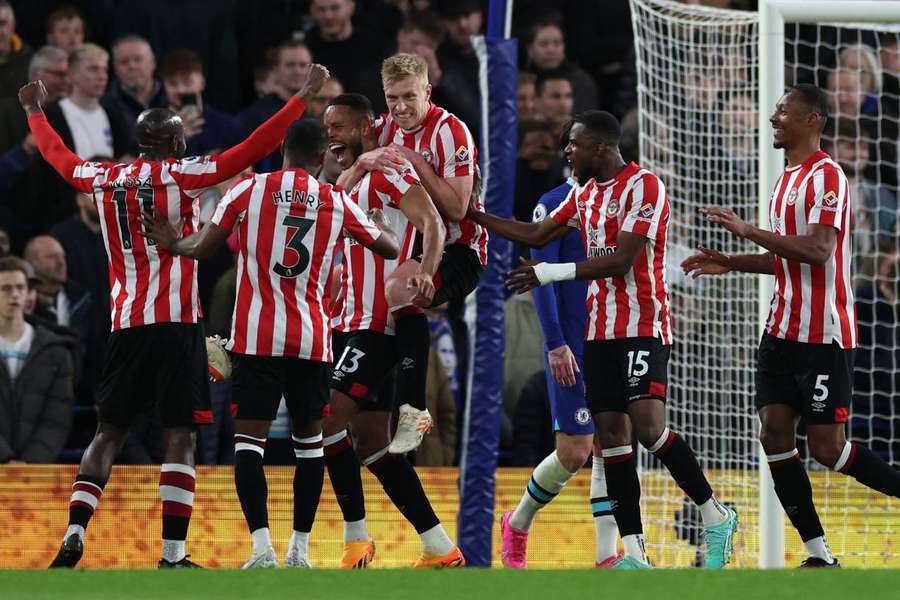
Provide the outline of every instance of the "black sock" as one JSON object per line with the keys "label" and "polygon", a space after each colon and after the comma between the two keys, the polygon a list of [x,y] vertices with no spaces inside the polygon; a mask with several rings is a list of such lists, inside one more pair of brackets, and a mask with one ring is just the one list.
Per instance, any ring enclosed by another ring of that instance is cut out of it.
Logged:
{"label": "black sock", "polygon": [[106,482],[88,475],[78,474],[73,484],[73,492],[70,500],[68,525],[77,525],[86,528],[100,500]]}
{"label": "black sock", "polygon": [[834,469],[853,477],[863,485],[889,496],[900,497],[900,472],[872,452],[868,447],[855,443],[846,442],[849,447],[845,453],[848,457],[842,463],[840,459]]}
{"label": "black sock", "polygon": [[300,439],[293,437],[296,461],[296,467],[293,482],[293,505],[294,509],[293,524],[293,531],[310,533],[314,521],[321,494],[324,477],[325,461],[322,446],[322,438],[321,434],[314,438]]}
{"label": "black sock", "polygon": [[602,452],[608,493],[620,536],[643,534],[639,504],[641,491],[634,454],[631,445],[612,448],[604,448]]}
{"label": "black sock", "polygon": [[796,449],[791,452],[775,455],[771,455],[767,457],[774,484],[774,489],[785,512],[804,542],[824,535],[824,531],[813,502],[811,484],[807,473],[800,460]]}
{"label": "black sock", "polygon": [[659,440],[649,450],[663,463],[677,483],[696,505],[702,505],[712,497],[713,491],[701,468],[693,451],[683,438],[670,429],[666,428]]}
{"label": "black sock", "polygon": [[[244,515],[251,533],[263,527],[268,527],[267,508],[267,484],[263,467],[263,453],[245,447],[238,447],[246,444],[260,446],[259,440],[236,434],[234,438],[236,446],[234,460],[234,474],[236,489]],[[265,442],[264,438],[260,444],[264,450]],[[257,443],[251,443],[250,439]]]}
{"label": "black sock", "polygon": [[384,455],[366,465],[381,483],[385,491],[397,508],[415,528],[416,532],[420,534],[434,527],[440,523],[423,489],[419,478],[413,467],[404,456],[395,456],[385,452]]}
{"label": "black sock", "polygon": [[424,410],[426,406],[426,378],[430,345],[430,334],[427,318],[424,313],[418,312],[411,314],[395,315],[396,321],[395,336],[400,362],[397,380],[397,388],[396,393],[397,405],[409,404],[419,410]]}
{"label": "black sock", "polygon": [[349,437],[345,433],[344,437],[324,447],[325,461],[331,483],[345,522],[352,522],[361,520],[365,518],[365,508],[359,461],[353,448]]}

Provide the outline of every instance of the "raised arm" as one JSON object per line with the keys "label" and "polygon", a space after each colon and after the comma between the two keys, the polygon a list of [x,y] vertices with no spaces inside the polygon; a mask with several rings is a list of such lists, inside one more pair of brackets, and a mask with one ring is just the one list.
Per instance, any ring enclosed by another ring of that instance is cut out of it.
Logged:
{"label": "raised arm", "polygon": [[87,193],[92,190],[92,178],[76,177],[76,169],[86,162],[69,150],[47,120],[42,108],[42,104],[46,99],[47,93],[42,81],[38,80],[27,84],[20,89],[18,95],[20,103],[28,117],[28,123],[33,135],[39,151],[44,158],[60,175],[68,184],[79,191]]}
{"label": "raised arm", "polygon": [[311,64],[308,70],[305,83],[301,88],[280,110],[254,130],[244,141],[217,156],[216,170],[191,178],[183,183],[190,189],[202,189],[228,180],[276,150],[284,139],[288,127],[304,113],[309,99],[320,89],[325,80],[329,78],[328,70],[321,65]]}

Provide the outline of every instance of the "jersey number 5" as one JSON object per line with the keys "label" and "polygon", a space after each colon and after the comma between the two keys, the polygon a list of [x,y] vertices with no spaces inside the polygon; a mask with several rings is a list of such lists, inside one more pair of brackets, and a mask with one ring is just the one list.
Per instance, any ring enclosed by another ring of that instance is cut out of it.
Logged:
{"label": "jersey number 5", "polygon": [[310,261],[310,252],[303,244],[303,240],[314,224],[314,220],[289,215],[284,218],[282,224],[288,228],[284,260],[288,263],[288,250],[297,255],[295,260],[286,264],[280,262],[273,266],[273,271],[280,276],[286,278],[295,278],[308,268]]}

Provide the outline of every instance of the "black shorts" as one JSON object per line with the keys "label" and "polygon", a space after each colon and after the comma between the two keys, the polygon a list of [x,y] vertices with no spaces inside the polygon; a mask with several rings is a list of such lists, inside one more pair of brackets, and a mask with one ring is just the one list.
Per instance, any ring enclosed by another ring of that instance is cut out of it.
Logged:
{"label": "black shorts", "polygon": [[787,404],[794,408],[803,418],[806,423],[817,424],[844,423],[848,421],[852,390],[854,353],[853,349],[844,349],[834,342],[830,344],[815,344],[784,340],[764,333],[759,346],[756,379],[756,410],[771,404]]}
{"label": "black shorts", "polygon": [[[430,308],[437,307],[449,302],[463,299],[476,288],[484,270],[484,266],[480,262],[476,251],[468,247],[456,243],[445,247],[440,264],[433,280],[436,290]],[[421,263],[421,255],[416,258]]]}
{"label": "black shorts", "polygon": [[282,395],[292,420],[296,424],[302,426],[321,419],[327,400],[324,375],[327,363],[296,358],[248,355],[232,353],[232,402],[237,406],[236,419],[271,421],[275,419]]}
{"label": "black shorts", "polygon": [[113,332],[109,338],[102,377],[97,390],[98,406],[98,421],[127,428],[137,417],[158,407],[162,427],[191,427],[212,422],[207,356],[203,324],[160,323],[123,329]]}
{"label": "black shorts", "polygon": [[330,387],[345,394],[355,400],[362,410],[392,410],[394,402],[393,386],[384,384],[400,360],[395,337],[381,333],[365,330],[350,332],[332,332],[332,343],[334,363],[329,382]]}
{"label": "black shorts", "polygon": [[592,414],[600,412],[627,412],[627,403],[641,398],[652,397],[665,401],[667,382],[667,369],[671,347],[663,344],[659,338],[649,337],[633,338],[585,342],[583,355],[585,390],[587,405]]}

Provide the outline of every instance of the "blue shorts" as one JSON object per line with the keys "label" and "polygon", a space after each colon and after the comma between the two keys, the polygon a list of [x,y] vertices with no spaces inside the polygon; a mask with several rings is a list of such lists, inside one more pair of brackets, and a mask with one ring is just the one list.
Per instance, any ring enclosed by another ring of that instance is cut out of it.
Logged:
{"label": "blue shorts", "polygon": [[[545,368],[550,406],[554,431],[572,435],[593,435],[595,431],[591,413],[587,406],[585,395],[585,386],[583,376],[581,372],[576,373],[576,384],[572,386],[561,386],[553,377],[548,358],[545,353]],[[583,371],[583,358],[575,354],[576,361],[579,367]]]}

